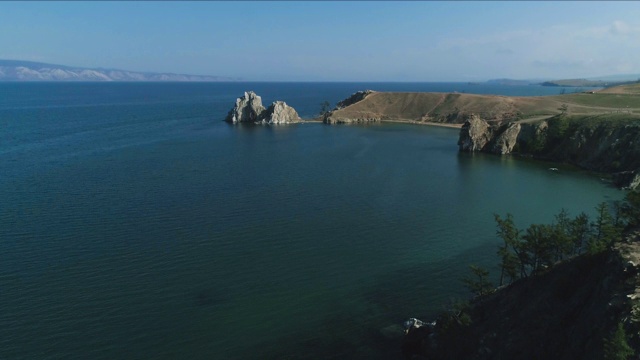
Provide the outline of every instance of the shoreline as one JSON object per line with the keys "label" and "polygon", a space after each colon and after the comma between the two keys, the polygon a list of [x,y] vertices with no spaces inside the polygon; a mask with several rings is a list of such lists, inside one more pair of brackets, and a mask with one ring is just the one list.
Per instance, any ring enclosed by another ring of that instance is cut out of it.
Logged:
{"label": "shoreline", "polygon": [[[406,124],[421,125],[441,127],[447,128],[458,129],[462,128],[463,124],[447,123],[425,122],[414,120],[381,120],[375,121],[369,123],[401,123]],[[303,119],[300,123],[323,123],[323,121],[318,119]],[[365,124],[365,122],[359,124]],[[327,124],[330,125],[335,125],[333,124]],[[343,125],[342,123],[338,125]]]}
{"label": "shoreline", "polygon": [[442,127],[446,128],[461,129],[463,125],[464,124],[447,123],[425,122],[413,120],[382,120],[379,122],[384,123],[402,123],[409,124],[422,125],[431,126]]}

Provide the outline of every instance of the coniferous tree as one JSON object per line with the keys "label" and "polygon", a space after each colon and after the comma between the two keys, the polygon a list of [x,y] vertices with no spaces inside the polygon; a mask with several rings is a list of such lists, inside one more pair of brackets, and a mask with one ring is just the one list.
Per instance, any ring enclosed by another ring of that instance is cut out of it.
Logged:
{"label": "coniferous tree", "polygon": [[563,208],[555,217],[555,221],[552,227],[551,239],[553,243],[555,261],[563,260],[566,255],[570,255],[572,251],[572,243],[570,234],[571,228],[571,220],[568,212]]}
{"label": "coniferous tree", "polygon": [[539,224],[532,224],[527,229],[525,235],[523,235],[524,247],[528,256],[528,261],[526,265],[529,267],[531,275],[532,274],[536,273],[554,264],[554,259],[555,251],[553,239],[553,231],[551,225]]}
{"label": "coniferous tree", "polygon": [[604,359],[609,360],[625,360],[634,354],[634,350],[630,347],[627,341],[627,337],[622,323],[620,321],[616,329],[610,337],[604,339]]}
{"label": "coniferous tree", "polygon": [[515,226],[512,214],[508,213],[505,219],[494,213],[494,217],[498,228],[496,232],[499,238],[503,239],[503,243],[498,250],[498,255],[501,257],[499,286],[503,286],[505,277],[509,277],[510,282],[512,282],[518,278],[518,272],[521,268],[519,258],[519,254],[521,249],[520,232]]}
{"label": "coniferous tree", "polygon": [[583,212],[572,220],[570,224],[569,236],[572,244],[572,254],[575,255],[582,251],[586,240],[588,239],[590,231],[590,221],[588,216]]}
{"label": "coniferous tree", "polygon": [[482,296],[487,294],[491,291],[493,287],[492,283],[488,279],[489,271],[481,267],[474,265],[470,265],[469,268],[471,269],[473,276],[464,278],[463,281],[467,288],[473,293],[477,296]]}
{"label": "coniferous tree", "polygon": [[596,206],[597,217],[592,224],[593,232],[588,245],[590,253],[597,253],[612,247],[615,241],[617,241],[621,236],[621,228],[615,224],[615,221],[610,212],[609,207],[605,201]]}

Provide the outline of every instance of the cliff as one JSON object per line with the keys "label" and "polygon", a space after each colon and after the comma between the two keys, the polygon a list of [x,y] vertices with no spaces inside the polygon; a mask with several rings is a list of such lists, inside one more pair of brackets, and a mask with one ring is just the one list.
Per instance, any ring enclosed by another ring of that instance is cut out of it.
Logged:
{"label": "cliff", "polygon": [[299,116],[295,109],[289,106],[284,101],[275,101],[266,109],[262,104],[262,98],[255,93],[251,91],[245,92],[242,97],[236,99],[235,105],[229,112],[225,121],[232,123],[275,124],[282,124],[295,123],[301,121]]}
{"label": "cliff", "polygon": [[572,164],[588,170],[612,174],[616,185],[635,188],[640,182],[640,116],[629,114],[611,114],[594,116],[572,116],[560,115],[541,121],[529,123],[508,122],[503,124],[491,124],[477,116],[468,117],[461,129],[458,143],[460,150],[468,152],[477,151],[499,154],[507,154],[514,153],[533,157],[539,159]]}

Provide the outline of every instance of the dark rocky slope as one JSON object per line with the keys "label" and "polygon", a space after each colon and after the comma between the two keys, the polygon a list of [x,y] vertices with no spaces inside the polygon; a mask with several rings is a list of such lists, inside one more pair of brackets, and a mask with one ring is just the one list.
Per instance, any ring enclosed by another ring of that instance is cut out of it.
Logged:
{"label": "dark rocky slope", "polygon": [[633,317],[638,268],[621,255],[620,251],[609,251],[594,255],[583,255],[562,263],[539,275],[520,280],[492,294],[475,300],[466,308],[446,313],[438,318],[434,327],[420,331],[413,329],[405,338],[404,348],[407,358],[422,359],[604,359],[604,339],[609,337],[619,323],[623,323],[632,347],[637,349],[640,345],[638,337],[638,319]]}

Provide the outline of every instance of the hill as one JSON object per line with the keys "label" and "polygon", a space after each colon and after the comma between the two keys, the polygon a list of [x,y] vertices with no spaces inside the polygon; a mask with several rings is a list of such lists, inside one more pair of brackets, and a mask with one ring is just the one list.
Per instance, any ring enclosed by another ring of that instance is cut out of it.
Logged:
{"label": "hill", "polygon": [[542,86],[546,86],[579,87],[605,87],[615,85],[619,82],[611,81],[599,80],[577,79],[565,79],[561,80],[546,81],[541,83]]}
{"label": "hill", "polygon": [[402,350],[407,359],[629,359],[631,354],[639,355],[640,345],[640,270],[638,263],[640,256],[640,193],[630,192],[617,206],[614,217],[605,201],[596,207],[598,215],[592,222],[584,212],[573,219],[563,209],[551,224],[532,224],[525,230],[517,229],[511,216],[502,218],[496,214],[497,234],[503,241],[497,252],[499,264],[498,288],[493,288],[488,271],[471,265],[472,274],[463,281],[475,296],[470,302],[460,302],[441,313],[435,321],[427,323],[414,319],[404,324],[407,329]]}
{"label": "hill", "polygon": [[368,92],[347,106],[335,109],[326,115],[324,120],[328,123],[342,123],[376,121],[407,121],[419,123],[437,123],[462,124],[469,114],[475,114],[488,121],[530,121],[556,115],[564,112],[576,115],[591,115],[617,113],[640,113],[640,84],[611,88],[602,91],[551,96],[521,97],[451,93],[410,93],[388,92]]}
{"label": "hill", "polygon": [[640,95],[640,83],[632,83],[634,84],[630,84],[613,87],[604,89],[599,91],[598,93],[601,94],[621,94],[636,95]]}
{"label": "hill", "polygon": [[0,60],[0,81],[175,81],[206,82],[239,80],[226,77],[167,73],[139,72],[115,69],[91,68],[73,67],[69,66],[17,60]]}
{"label": "hill", "polygon": [[[518,281],[490,295],[477,299],[468,306],[443,315],[437,319],[432,335],[416,332],[412,337],[406,336],[405,347],[412,353],[431,359],[604,359],[606,350],[605,339],[610,338],[618,324],[624,323],[632,347],[638,349],[637,331],[640,325],[634,315],[637,310],[636,292],[638,280],[637,269],[631,259],[638,254],[625,254],[621,251],[611,251],[593,255],[585,254],[555,266],[545,273]],[[636,234],[624,247],[637,247],[638,239]]]}

